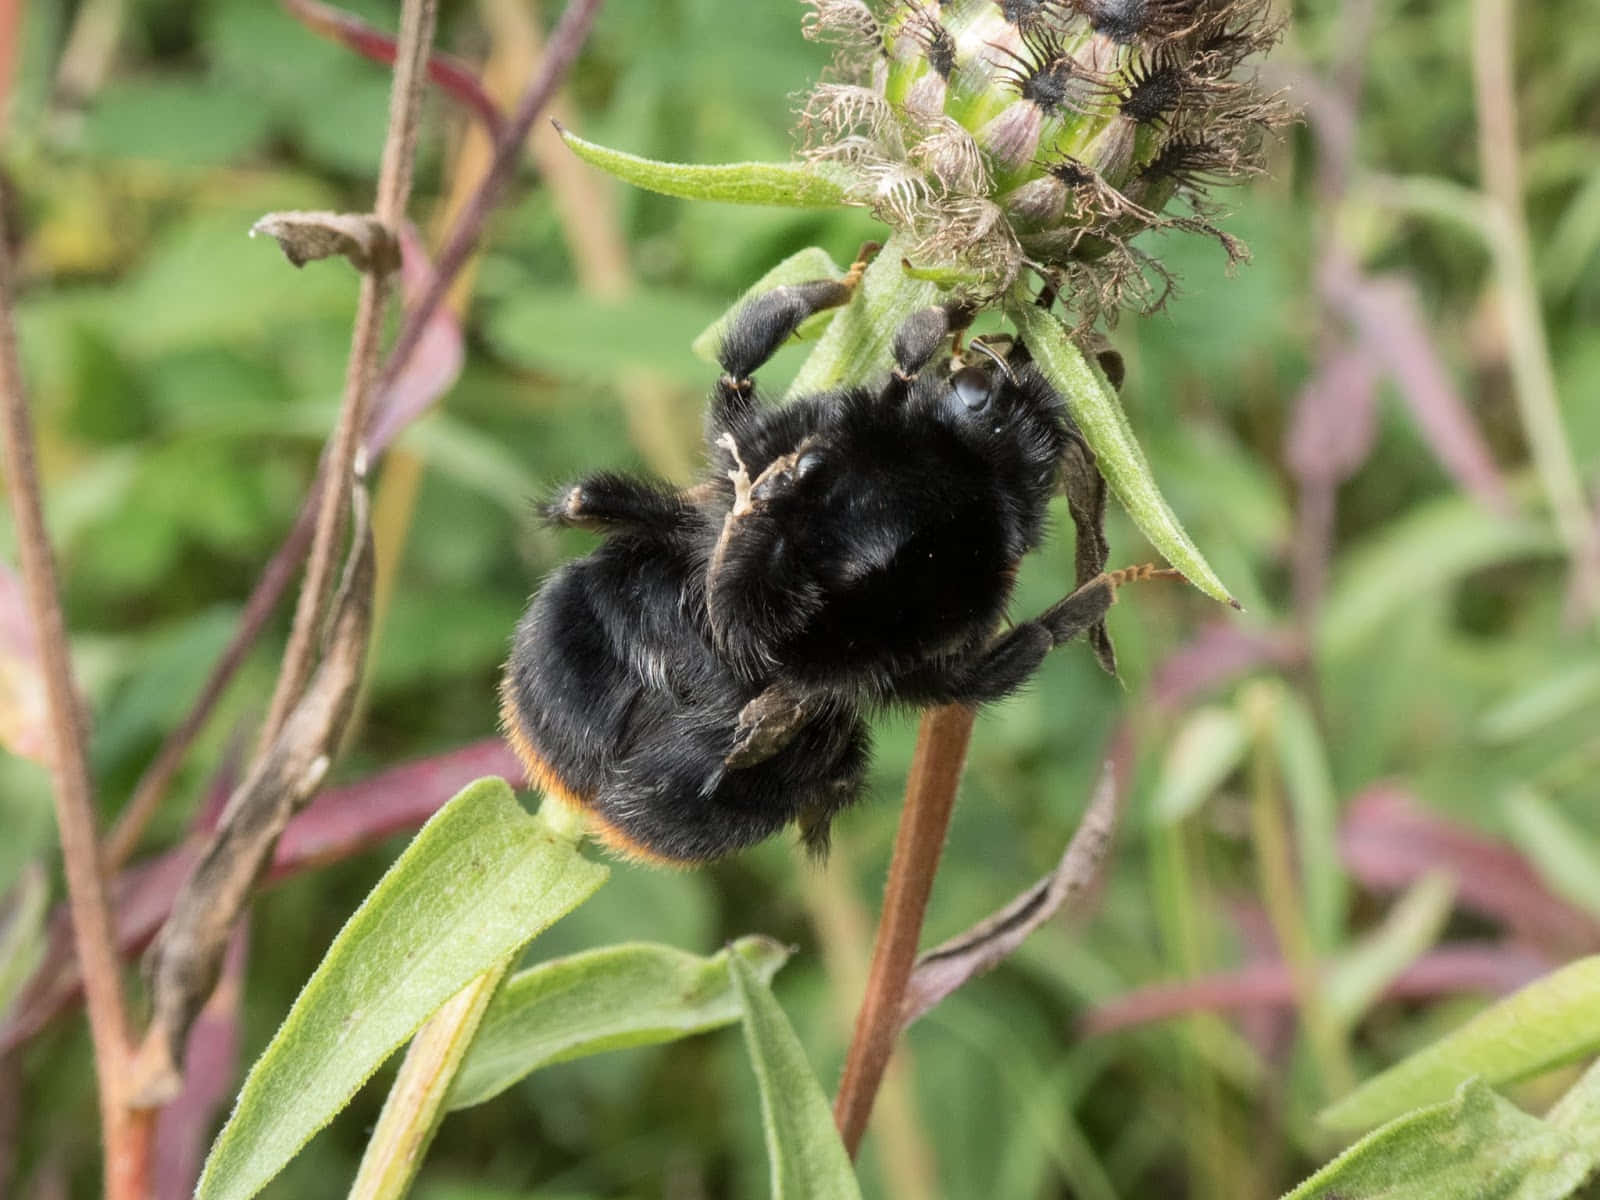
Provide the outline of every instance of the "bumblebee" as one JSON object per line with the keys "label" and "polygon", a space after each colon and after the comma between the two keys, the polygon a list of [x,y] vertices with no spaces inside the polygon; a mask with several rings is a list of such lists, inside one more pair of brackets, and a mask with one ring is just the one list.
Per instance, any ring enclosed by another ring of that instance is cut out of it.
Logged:
{"label": "bumblebee", "polygon": [[909,317],[893,341],[894,368],[879,387],[844,387],[770,406],[759,403],[752,375],[809,315],[847,301],[861,263],[846,278],[780,287],[747,301],[729,324],[707,418],[707,473],[698,485],[682,492],[636,476],[607,472],[586,477],[546,507],[550,521],[595,531],[605,539],[595,552],[556,571],[536,594],[516,631],[501,690],[503,728],[536,785],[585,811],[592,831],[619,855],[677,866],[713,860],[796,825],[810,850],[825,853],[831,820],[860,796],[870,748],[864,714],[889,706],[978,705],[1017,691],[1052,648],[1087,631],[1110,653],[1101,624],[1122,575],[1105,575],[1099,519],[1079,520],[1079,588],[1041,615],[994,636],[1010,597],[1017,563],[1042,537],[1047,503],[1072,449],[1088,454],[1056,394],[1018,344],[1002,352],[975,340],[973,361],[930,366],[973,315],[959,303],[930,308]]}

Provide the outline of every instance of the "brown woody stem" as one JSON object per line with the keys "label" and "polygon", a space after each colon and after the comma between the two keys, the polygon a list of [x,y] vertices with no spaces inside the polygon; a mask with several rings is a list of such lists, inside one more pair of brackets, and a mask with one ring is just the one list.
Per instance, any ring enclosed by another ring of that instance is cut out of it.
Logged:
{"label": "brown woody stem", "polygon": [[[403,372],[428,322],[469,259],[504,184],[517,165],[527,134],[551,99],[586,38],[602,0],[573,0],[551,38],[537,75],[525,89],[512,122],[500,132],[490,172],[468,200],[447,241],[445,253],[436,264],[434,285],[407,318],[383,368],[377,390],[380,395]],[[185,754],[243,661],[286,588],[311,539],[313,509],[320,509],[321,486],[328,473],[325,457],[300,518],[251,593],[234,634],[183,724],[171,734],[143,778],[112,836],[111,859],[118,863],[125,861],[166,792]]]}
{"label": "brown woody stem", "polygon": [[128,1022],[120,983],[113,928],[95,825],[86,750],[85,722],[73,681],[53,554],[44,522],[31,419],[24,392],[14,327],[6,233],[0,220],[0,426],[8,494],[15,525],[29,615],[36,634],[47,701],[56,816],[64,864],[75,947],[84,983],[93,1046],[106,1159],[105,1190],[109,1200],[140,1200],[145,1193],[150,1151],[150,1122],[127,1106],[123,1083],[128,1052]]}
{"label": "brown woody stem", "polygon": [[835,1119],[848,1152],[855,1157],[902,1024],[901,1016],[907,985],[915,961],[922,926],[967,753],[975,715],[971,708],[952,704],[924,715],[907,784],[906,799],[894,850],[867,984],[835,1105]]}
{"label": "brown woody stem", "polygon": [[[310,676],[331,586],[339,563],[339,540],[349,499],[349,488],[367,418],[379,356],[384,312],[391,282],[387,273],[374,267],[363,274],[342,406],[327,462],[325,482],[306,571],[289,640],[261,740],[263,748],[273,741]],[[373,213],[384,229],[397,238],[410,193],[420,109],[437,10],[437,0],[408,0],[402,11],[386,136]]]}

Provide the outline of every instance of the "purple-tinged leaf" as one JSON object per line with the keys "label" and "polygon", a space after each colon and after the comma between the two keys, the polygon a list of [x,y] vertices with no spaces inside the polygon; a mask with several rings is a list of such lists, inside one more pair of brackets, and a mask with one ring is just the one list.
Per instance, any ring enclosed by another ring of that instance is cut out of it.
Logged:
{"label": "purple-tinged leaf", "polygon": [[1286,439],[1285,460],[1301,483],[1334,485],[1350,477],[1368,458],[1375,441],[1377,370],[1370,356],[1352,347],[1341,347],[1322,361],[1297,398]]}
{"label": "purple-tinged leaf", "polygon": [[27,608],[20,577],[9,563],[0,562],[0,745],[13,754],[45,766],[49,764],[50,737],[44,680],[40,664],[37,640]]}
{"label": "purple-tinged leaf", "polygon": [[[465,359],[463,332],[455,313],[448,305],[439,305],[424,325],[415,349],[399,375],[376,397],[364,444],[368,455],[376,457],[409,425],[425,413],[455,384]],[[436,274],[415,230],[408,222],[400,230],[402,286],[407,310],[413,309],[432,286]]]}
{"label": "purple-tinged leaf", "polygon": [[901,1009],[902,1026],[910,1024],[971,979],[996,967],[1041,925],[1069,903],[1075,907],[1094,893],[1117,832],[1129,763],[1117,752],[1105,762],[1094,792],[1077,829],[1054,871],[995,913],[963,933],[920,956],[909,981]]}
{"label": "purple-tinged leaf", "polygon": [[184,1087],[177,1100],[162,1110],[157,1122],[153,1171],[155,1200],[188,1200],[193,1194],[217,1115],[233,1094],[239,1068],[240,1014],[248,939],[248,925],[243,923],[233,935],[218,985],[190,1031],[185,1057]]}
{"label": "purple-tinged leaf", "polygon": [[[1293,977],[1287,964],[1275,959],[1231,971],[1180,982],[1156,984],[1140,988],[1095,1006],[1083,1019],[1079,1031],[1086,1036],[1096,1036],[1198,1013],[1258,1009],[1292,1009],[1297,1003]],[[1553,961],[1519,943],[1457,943],[1431,951],[1401,971],[1382,991],[1384,1000],[1424,1000],[1465,993],[1507,995],[1550,971]]]}
{"label": "purple-tinged leaf", "polygon": [[[312,31],[339,43],[358,54],[380,64],[392,66],[396,60],[397,47],[395,38],[351,14],[316,0],[281,0],[285,10]],[[428,60],[428,79],[437,87],[478,117],[491,141],[498,139],[504,120],[500,107],[487,92],[471,67],[448,53],[433,52]]]}
{"label": "purple-tinged leaf", "polygon": [[[395,767],[352,785],[327,789],[289,822],[277,847],[267,880],[273,881],[347,857],[395,834],[418,827],[468,782],[489,774],[521,782],[523,770],[503,741],[493,737],[447,753]],[[178,890],[191,870],[199,850],[193,841],[122,871],[112,884],[118,953],[130,958],[146,946],[167,918]],[[9,1021],[0,1028],[0,1054],[32,1038],[81,995],[81,983],[73,954],[70,928],[64,907],[52,914],[46,957],[23,990]]]}
{"label": "purple-tinged leaf", "polygon": [[1530,862],[1516,850],[1424,809],[1408,792],[1397,787],[1380,785],[1367,790],[1349,805],[1340,833],[1340,856],[1354,879],[1374,891],[1403,890],[1429,871],[1444,866],[1458,879],[1458,906],[1501,922],[1522,940],[1546,950],[1559,961],[1595,950],[1600,944],[1600,923],[1547,888]]}
{"label": "purple-tinged leaf", "polygon": [[524,775],[519,761],[500,738],[489,738],[447,753],[395,767],[353,784],[327,790],[291,822],[280,839],[269,878],[274,880],[350,856],[393,835],[419,827],[466,784],[484,776],[498,775],[520,783]]}
{"label": "purple-tinged leaf", "polygon": [[1350,255],[1332,254],[1325,256],[1318,282],[1325,301],[1348,320],[1366,351],[1391,377],[1433,453],[1458,484],[1492,511],[1505,516],[1512,511],[1505,482],[1429,334],[1413,283],[1401,275],[1365,277]]}
{"label": "purple-tinged leaf", "polygon": [[1165,658],[1154,670],[1151,689],[1154,702],[1167,713],[1178,711],[1196,697],[1220,688],[1262,667],[1292,666],[1304,656],[1297,638],[1287,632],[1251,630],[1232,623],[1217,622],[1206,626],[1197,636]]}

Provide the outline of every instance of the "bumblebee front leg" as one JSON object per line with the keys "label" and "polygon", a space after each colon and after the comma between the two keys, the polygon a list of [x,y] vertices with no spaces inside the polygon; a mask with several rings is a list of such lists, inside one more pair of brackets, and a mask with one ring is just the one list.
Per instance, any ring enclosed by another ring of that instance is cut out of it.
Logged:
{"label": "bumblebee front leg", "polygon": [[1049,651],[1101,625],[1114,601],[1117,589],[1125,583],[1156,578],[1181,578],[1180,573],[1147,565],[1098,574],[1034,620],[1018,625],[969,658],[930,667],[896,681],[896,698],[926,703],[980,704],[1000,699],[1018,690],[1037,669]]}
{"label": "bumblebee front leg", "polygon": [[715,429],[725,429],[749,406],[754,388],[753,373],[763,365],[806,319],[818,312],[848,303],[871,257],[879,248],[876,243],[865,243],[848,272],[839,280],[820,280],[781,286],[755,297],[743,305],[730,322],[717,357],[724,373],[714,388],[712,422]]}
{"label": "bumblebee front leg", "polygon": [[945,339],[952,334],[958,335],[971,325],[976,311],[963,301],[918,310],[906,319],[895,334],[893,353],[896,365],[880,396],[880,401],[892,405],[897,405],[903,401],[913,380],[932,359]]}
{"label": "bumblebee front leg", "polygon": [[554,524],[600,532],[619,531],[670,533],[680,528],[693,513],[692,506],[679,494],[649,481],[619,473],[605,472],[587,477],[555,498],[545,509],[545,515]]}

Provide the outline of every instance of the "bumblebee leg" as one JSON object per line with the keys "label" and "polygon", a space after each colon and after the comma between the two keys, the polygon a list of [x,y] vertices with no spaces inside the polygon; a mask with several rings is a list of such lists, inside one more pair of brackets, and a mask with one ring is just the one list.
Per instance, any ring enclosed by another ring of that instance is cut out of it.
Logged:
{"label": "bumblebee leg", "polygon": [[865,243],[847,274],[838,280],[820,280],[781,286],[755,297],[743,305],[730,322],[717,357],[724,371],[713,391],[713,425],[720,430],[748,406],[753,392],[752,374],[769,359],[806,319],[818,312],[848,303],[872,254],[878,249],[877,243]]}
{"label": "bumblebee leg", "polygon": [[1146,566],[1098,574],[1034,620],[1019,625],[990,644],[972,658],[915,672],[895,681],[895,697],[915,702],[979,704],[1003,698],[1022,686],[1052,649],[1101,626],[1121,584],[1148,579],[1180,577],[1178,572]]}
{"label": "bumblebee leg", "polygon": [[802,843],[811,858],[820,862],[827,857],[830,844],[832,820],[843,810],[854,804],[861,797],[869,758],[869,742],[864,728],[858,726],[852,733],[848,744],[839,758],[831,765],[828,777],[815,788],[799,811],[796,819]]}
{"label": "bumblebee leg", "polygon": [[896,405],[903,401],[911,382],[933,357],[946,337],[966,329],[974,318],[975,310],[965,303],[954,302],[919,310],[907,318],[896,333],[893,350],[896,366],[880,397],[883,402]]}
{"label": "bumblebee leg", "polygon": [[745,768],[767,760],[785,748],[802,728],[821,712],[821,705],[816,698],[797,694],[780,682],[771,685],[743,706],[738,717],[733,746],[724,758],[724,765],[733,769]]}
{"label": "bumblebee leg", "polygon": [[626,528],[634,530],[669,532],[681,526],[693,509],[679,494],[648,481],[617,473],[606,472],[589,476],[559,495],[544,508],[545,516],[556,525],[602,531]]}

